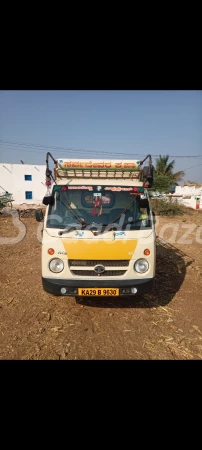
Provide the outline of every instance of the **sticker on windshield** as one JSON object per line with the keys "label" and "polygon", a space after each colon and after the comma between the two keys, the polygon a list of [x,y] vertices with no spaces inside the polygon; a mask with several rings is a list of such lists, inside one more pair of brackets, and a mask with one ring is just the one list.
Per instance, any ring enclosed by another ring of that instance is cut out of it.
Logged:
{"label": "sticker on windshield", "polygon": [[133,191],[133,188],[131,187],[119,187],[111,186],[109,187],[110,186],[106,187],[105,186],[104,190],[115,191]]}
{"label": "sticker on windshield", "polygon": [[68,186],[68,189],[71,190],[75,189],[78,190],[87,190],[92,191],[93,189],[93,187],[91,186]]}
{"label": "sticker on windshield", "polygon": [[77,231],[76,236],[81,237],[85,234],[84,233],[83,231]]}
{"label": "sticker on windshield", "polygon": [[114,234],[114,237],[125,235],[126,237],[126,233],[123,231],[119,232],[115,232]]}

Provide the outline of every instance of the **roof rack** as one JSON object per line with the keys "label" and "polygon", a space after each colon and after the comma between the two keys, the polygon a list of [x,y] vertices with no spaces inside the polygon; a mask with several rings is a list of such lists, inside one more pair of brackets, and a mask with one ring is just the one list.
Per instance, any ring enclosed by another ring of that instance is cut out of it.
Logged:
{"label": "roof rack", "polygon": [[[46,158],[46,184],[49,185],[52,177],[52,172],[49,168],[48,159],[49,155],[54,162],[55,166],[54,171],[54,176],[55,180],[63,178],[87,178],[112,179],[119,179],[123,178],[134,179],[143,181],[143,183],[148,182],[153,178],[153,169],[151,155],[147,155],[143,161],[135,160],[110,160],[94,159],[90,160],[86,159],[59,159],[55,160],[52,155],[48,152]],[[142,165],[148,157],[149,159],[149,165],[143,168]]]}
{"label": "roof rack", "polygon": [[56,177],[59,178],[63,177],[67,178],[71,177],[86,178],[127,178],[134,178],[139,179],[140,171],[140,161],[127,161],[105,160],[100,160],[96,159],[90,160],[75,160],[77,159],[68,160],[58,159],[57,162],[56,173]]}

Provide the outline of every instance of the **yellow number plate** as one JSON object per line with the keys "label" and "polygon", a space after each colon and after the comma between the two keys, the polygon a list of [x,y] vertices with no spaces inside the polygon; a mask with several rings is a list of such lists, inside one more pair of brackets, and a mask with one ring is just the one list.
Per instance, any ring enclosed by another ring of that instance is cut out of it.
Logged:
{"label": "yellow number plate", "polygon": [[88,288],[79,288],[78,291],[78,295],[81,296],[119,296],[119,289],[111,288],[92,288],[94,289]]}

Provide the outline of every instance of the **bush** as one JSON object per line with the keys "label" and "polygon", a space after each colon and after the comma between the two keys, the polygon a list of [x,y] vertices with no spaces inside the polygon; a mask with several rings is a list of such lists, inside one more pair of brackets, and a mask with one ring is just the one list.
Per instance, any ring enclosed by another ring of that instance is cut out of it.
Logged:
{"label": "bush", "polygon": [[173,184],[173,180],[171,177],[163,175],[155,175],[154,178],[152,188],[154,190],[156,190],[160,192],[168,192],[168,188]]}
{"label": "bush", "polygon": [[166,200],[158,200],[152,199],[150,200],[152,208],[156,215],[158,215],[165,216],[163,215],[169,216],[182,215],[186,213],[187,212],[187,208],[183,205],[176,202],[177,203],[170,203]]}

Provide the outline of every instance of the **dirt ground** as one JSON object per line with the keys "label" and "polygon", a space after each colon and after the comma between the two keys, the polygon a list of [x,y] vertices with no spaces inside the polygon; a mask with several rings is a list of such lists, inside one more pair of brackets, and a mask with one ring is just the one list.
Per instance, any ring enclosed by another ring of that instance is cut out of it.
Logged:
{"label": "dirt ground", "polygon": [[[17,237],[19,231],[13,223],[11,216],[0,215],[0,286],[0,359],[15,360],[135,360],[185,360],[202,359],[202,211],[187,210],[187,214],[176,218],[161,217],[157,226],[158,243],[157,248],[157,269],[154,292],[143,297],[107,298],[94,298],[56,297],[43,291],[41,281],[41,245],[37,237],[38,224],[33,217],[20,217],[26,229],[26,234],[23,240],[17,243],[2,243],[3,238]],[[192,233],[187,237],[192,243],[183,243],[182,237],[187,230],[187,225],[192,225]],[[176,236],[171,243],[165,243],[171,238],[172,228],[165,228],[169,223],[176,228]],[[196,230],[199,237],[196,239]]]}

